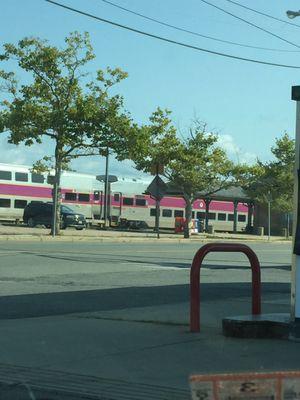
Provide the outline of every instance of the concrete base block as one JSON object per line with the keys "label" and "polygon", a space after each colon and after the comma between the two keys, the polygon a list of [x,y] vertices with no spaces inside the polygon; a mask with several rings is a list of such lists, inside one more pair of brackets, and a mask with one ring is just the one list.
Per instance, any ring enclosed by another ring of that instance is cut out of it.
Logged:
{"label": "concrete base block", "polygon": [[299,318],[296,318],[296,320],[292,322],[291,321],[290,329],[289,340],[294,341],[300,342],[300,322]]}
{"label": "concrete base block", "polygon": [[[292,325],[289,314],[277,313],[272,314],[249,315],[229,317],[222,320],[223,334],[228,337],[247,338],[266,338],[287,339],[289,338]],[[300,326],[299,328],[299,339],[300,337]]]}

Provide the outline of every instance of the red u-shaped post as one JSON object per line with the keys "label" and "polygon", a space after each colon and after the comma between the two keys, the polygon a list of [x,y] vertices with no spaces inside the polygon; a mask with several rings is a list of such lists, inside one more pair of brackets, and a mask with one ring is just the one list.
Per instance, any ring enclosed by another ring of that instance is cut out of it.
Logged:
{"label": "red u-shaped post", "polygon": [[200,248],[195,255],[192,264],[190,272],[190,332],[200,332],[200,271],[203,260],[208,253],[213,252],[237,252],[244,253],[249,259],[252,271],[252,314],[257,315],[261,314],[261,285],[260,266],[258,258],[252,249],[246,245],[242,244],[228,243],[209,243]]}

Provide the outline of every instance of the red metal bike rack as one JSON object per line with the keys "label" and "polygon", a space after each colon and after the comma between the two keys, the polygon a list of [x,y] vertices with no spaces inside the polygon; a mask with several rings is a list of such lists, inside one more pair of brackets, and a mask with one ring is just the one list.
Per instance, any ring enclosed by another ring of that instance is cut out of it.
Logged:
{"label": "red metal bike rack", "polygon": [[261,314],[261,287],[260,266],[258,258],[252,249],[246,245],[242,244],[228,243],[209,243],[200,248],[195,255],[192,264],[190,274],[190,332],[200,332],[200,270],[204,257],[211,252],[240,252],[245,254],[249,259],[252,271],[252,314],[257,315]]}

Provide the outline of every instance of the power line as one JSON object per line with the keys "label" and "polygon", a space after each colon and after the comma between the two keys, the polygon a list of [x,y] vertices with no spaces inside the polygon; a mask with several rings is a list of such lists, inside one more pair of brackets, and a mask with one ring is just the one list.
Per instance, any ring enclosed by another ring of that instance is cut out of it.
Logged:
{"label": "power line", "polygon": [[219,10],[237,19],[242,21],[247,24],[256,28],[260,30],[289,44],[298,48],[300,48],[300,46],[278,35],[255,24],[236,15],[220,7],[215,5],[216,4],[211,3],[206,0],[199,0],[206,4]]}
{"label": "power line", "polygon": [[287,24],[300,28],[300,25],[293,23],[289,21],[284,20],[277,17],[275,17],[271,15],[257,10],[244,5],[235,1],[231,0],[225,0],[228,2],[236,5],[243,8],[251,11],[260,15],[262,15],[271,19]]}
{"label": "power line", "polygon": [[300,69],[300,66],[289,65],[285,64],[274,63],[270,62],[253,59],[241,57],[224,53],[218,52],[203,48],[176,41],[163,37],[143,31],[124,25],[105,19],[83,11],[64,5],[53,0],[43,0],[49,3],[76,13],[103,22],[107,23],[111,25],[149,37],[153,38],[169,43],[178,45],[184,47],[203,52],[233,59],[255,63],[272,66],[279,67],[296,69]]}
{"label": "power line", "polygon": [[179,31],[191,34],[196,36],[201,37],[219,42],[233,45],[243,47],[269,51],[288,52],[299,52],[299,50],[292,50],[278,49],[249,45],[241,43],[226,40],[206,35],[176,26],[140,13],[129,9],[112,2],[108,0],[99,0],[114,7],[122,10],[145,19],[159,24]]}

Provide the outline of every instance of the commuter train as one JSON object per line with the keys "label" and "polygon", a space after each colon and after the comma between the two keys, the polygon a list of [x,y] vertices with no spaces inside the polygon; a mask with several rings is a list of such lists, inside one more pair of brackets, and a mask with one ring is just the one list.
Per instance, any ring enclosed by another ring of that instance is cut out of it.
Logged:
{"label": "commuter train", "polygon": [[[52,198],[52,186],[48,183],[47,174],[38,174],[31,171],[31,167],[19,165],[0,163],[0,220],[22,221],[23,210],[29,201],[50,202]],[[118,177],[117,181],[110,184],[110,191],[108,199],[108,214],[111,226],[120,226],[126,222],[132,226],[141,226],[154,228],[156,211],[154,199],[144,193],[151,182],[151,178],[147,181],[143,179]],[[102,225],[104,214],[104,183],[97,180],[95,175],[64,171],[61,177],[61,201],[85,216],[90,225]],[[211,201],[209,215],[209,223],[218,231],[233,231],[233,203],[228,201]],[[182,198],[174,196],[166,196],[161,201],[160,226],[163,228],[174,229],[175,223],[175,218],[184,217],[185,202]],[[238,214],[237,231],[243,231],[247,224],[248,206],[239,202],[238,207]],[[205,219],[205,203],[201,199],[195,201],[193,205],[192,217],[201,220]]]}

